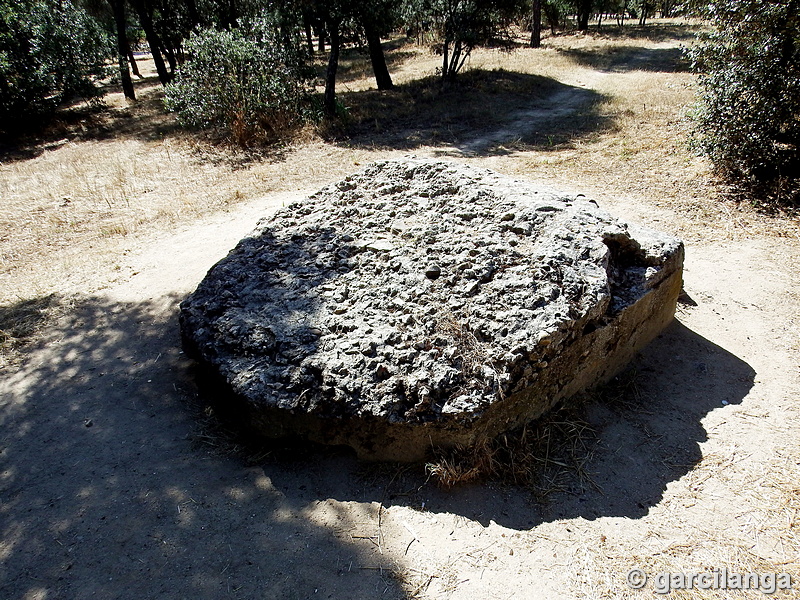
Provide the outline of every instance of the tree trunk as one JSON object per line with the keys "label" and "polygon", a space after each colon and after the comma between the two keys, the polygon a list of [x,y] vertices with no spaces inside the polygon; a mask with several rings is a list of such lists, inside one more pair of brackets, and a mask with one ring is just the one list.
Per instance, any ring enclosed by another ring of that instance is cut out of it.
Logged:
{"label": "tree trunk", "polygon": [[324,53],[326,48],[325,44],[325,40],[327,33],[324,24],[320,26],[318,32],[318,50],[320,53]]}
{"label": "tree trunk", "polygon": [[778,39],[782,38],[781,43],[781,50],[780,65],[783,70],[788,69],[795,52],[795,39],[792,33],[793,28],[791,20],[796,18],[799,8],[799,0],[791,0],[788,5],[785,13],[786,17],[782,30]]}
{"label": "tree trunk", "polygon": [[186,4],[191,25],[191,29],[203,24],[203,20],[200,15],[195,0],[186,0]]}
{"label": "tree trunk", "polygon": [[449,41],[446,36],[443,45],[443,55],[442,76],[442,80],[447,81],[448,80],[449,54],[448,56],[449,46]]}
{"label": "tree trunk", "polygon": [[229,0],[227,20],[229,24],[232,28],[237,26],[238,20],[238,12],[235,0]]}
{"label": "tree trunk", "polygon": [[154,61],[160,82],[164,85],[170,82],[171,77],[167,70],[163,57],[160,52],[161,42],[153,27],[152,16],[142,0],[133,0],[132,4],[138,16]]}
{"label": "tree trunk", "polygon": [[640,16],[639,23],[640,26],[644,26],[646,24],[646,20],[648,15],[649,7],[647,2],[644,2],[641,7],[641,12]]}
{"label": "tree trunk", "polygon": [[543,9],[548,21],[552,36],[556,36],[556,30],[559,25],[559,16],[558,9],[549,2],[545,0],[543,5]]}
{"label": "tree trunk", "polygon": [[578,21],[578,31],[587,32],[589,28],[589,21],[591,14],[592,4],[592,0],[579,0],[578,5],[578,15],[577,13]]}
{"label": "tree trunk", "polygon": [[[330,20],[327,24],[328,33],[330,37],[330,53],[326,73],[326,79],[324,97],[324,110],[327,117],[335,118],[337,113],[336,94],[336,78],[338,67],[340,47],[339,21]],[[324,39],[322,35],[319,39]]]}
{"label": "tree trunk", "polygon": [[114,16],[117,41],[117,49],[119,70],[124,96],[129,99],[136,100],[135,92],[131,78],[128,61],[128,53],[130,52],[126,33],[126,22],[124,0],[109,0]]}
{"label": "tree trunk", "polygon": [[367,17],[364,21],[363,26],[367,40],[370,57],[376,82],[379,90],[388,90],[394,87],[386,62],[384,52],[381,44],[380,37]]}
{"label": "tree trunk", "polygon": [[176,54],[172,47],[169,46],[164,48],[164,53],[166,56],[169,64],[170,74],[170,78],[174,77],[177,67],[177,59]]}
{"label": "tree trunk", "polygon": [[539,48],[541,45],[541,0],[533,0],[532,15],[532,27],[530,43],[530,48]]}
{"label": "tree trunk", "polygon": [[143,77],[138,69],[138,65],[132,52],[128,46],[127,56],[131,71],[136,77],[141,78]]}
{"label": "tree trunk", "polygon": [[312,31],[311,22],[310,18],[308,14],[303,14],[303,22],[304,30],[306,37],[307,44],[309,55],[313,56],[314,52],[314,45],[312,35]]}

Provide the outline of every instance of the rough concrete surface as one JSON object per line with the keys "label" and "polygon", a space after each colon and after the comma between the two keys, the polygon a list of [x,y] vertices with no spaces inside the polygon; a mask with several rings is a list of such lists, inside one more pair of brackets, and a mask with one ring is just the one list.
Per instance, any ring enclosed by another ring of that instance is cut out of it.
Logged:
{"label": "rough concrete surface", "polygon": [[614,375],[671,321],[682,282],[683,244],[676,238],[618,221],[589,200],[542,189],[481,169],[422,159],[378,162],[261,222],[227,257],[213,267],[194,293],[181,304],[181,327],[185,347],[219,386],[225,400],[251,426],[271,437],[298,436],[325,443],[350,445],[364,458],[412,461],[424,458],[431,446],[469,445],[534,419],[561,400]]}

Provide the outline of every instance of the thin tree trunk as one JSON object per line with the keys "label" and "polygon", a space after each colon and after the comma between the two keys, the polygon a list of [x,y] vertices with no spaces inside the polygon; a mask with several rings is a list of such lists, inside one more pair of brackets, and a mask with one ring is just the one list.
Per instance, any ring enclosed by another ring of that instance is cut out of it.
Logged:
{"label": "thin tree trunk", "polygon": [[175,74],[177,67],[177,60],[175,52],[170,46],[164,48],[164,54],[166,55],[169,65],[170,73],[170,77],[173,78]]}
{"label": "thin tree trunk", "polygon": [[160,82],[164,85],[170,82],[171,77],[167,70],[163,57],[160,52],[161,42],[154,29],[151,15],[142,0],[133,0],[132,4],[137,13],[149,47],[151,51]]}
{"label": "thin tree trunk", "polygon": [[228,21],[231,27],[236,27],[238,22],[238,12],[235,0],[229,0],[228,13]]}
{"label": "thin tree trunk", "polygon": [[117,41],[117,49],[119,70],[124,96],[129,99],[136,100],[135,92],[130,73],[128,61],[128,55],[129,49],[126,32],[126,22],[124,0],[109,0],[114,15]]}
{"label": "thin tree trunk", "polygon": [[543,10],[547,18],[551,33],[552,37],[556,35],[556,30],[559,24],[559,16],[558,9],[549,2],[545,0],[543,6]]}
{"label": "thin tree trunk", "polygon": [[326,73],[326,80],[324,98],[324,109],[326,116],[332,118],[336,117],[337,112],[336,93],[335,89],[339,58],[340,47],[339,22],[332,20],[327,23],[327,27],[330,38],[330,53]]}
{"label": "thin tree trunk", "polygon": [[445,82],[448,78],[448,69],[449,63],[448,58],[449,42],[446,36],[443,45],[443,56],[442,77]]}
{"label": "thin tree trunk", "polygon": [[533,0],[532,21],[532,26],[530,44],[530,48],[537,48],[541,47],[541,11],[542,9],[541,0]]}
{"label": "thin tree trunk", "polygon": [[195,0],[186,0],[186,10],[189,14],[189,22],[192,24],[191,29],[203,24],[203,20],[200,16]]}
{"label": "thin tree trunk", "polygon": [[127,54],[128,61],[132,72],[136,77],[141,78],[143,77],[138,69],[138,65],[132,52],[129,47]]}
{"label": "thin tree trunk", "polygon": [[367,17],[363,24],[369,52],[376,82],[379,90],[388,90],[394,87],[386,62],[384,52],[381,44],[380,37]]}
{"label": "thin tree trunk", "polygon": [[320,53],[324,53],[326,47],[325,43],[325,39],[327,34],[325,26],[321,25],[318,31],[318,50]]}
{"label": "thin tree trunk", "polygon": [[457,68],[458,62],[461,56],[461,46],[460,42],[455,42],[451,53],[449,61],[448,74],[449,79],[453,80],[457,73]]}
{"label": "thin tree trunk", "polygon": [[798,0],[791,0],[785,12],[786,16],[783,29],[779,34],[782,36],[780,64],[783,69],[787,69],[795,52],[795,39],[792,34],[791,19],[795,18],[800,8]]}
{"label": "thin tree trunk", "polygon": [[304,32],[306,37],[306,41],[309,54],[313,56],[314,52],[314,44],[312,34],[311,20],[308,14],[304,12],[303,17],[303,22]]}
{"label": "thin tree trunk", "polygon": [[200,16],[195,0],[186,0],[186,4],[191,24],[191,29],[203,24],[203,20]]}
{"label": "thin tree trunk", "polygon": [[462,47],[461,52],[461,60],[456,66],[455,70],[453,72],[454,75],[461,71],[466,61],[469,57],[473,48],[466,47],[466,48]]}

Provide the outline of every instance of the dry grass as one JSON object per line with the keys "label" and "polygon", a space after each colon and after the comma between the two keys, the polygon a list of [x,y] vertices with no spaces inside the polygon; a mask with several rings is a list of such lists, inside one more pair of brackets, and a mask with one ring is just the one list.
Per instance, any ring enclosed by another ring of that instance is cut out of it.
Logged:
{"label": "dry grass", "polygon": [[[598,546],[585,548],[581,556],[575,556],[573,588],[581,591],[580,598],[633,598],[652,597],[653,577],[660,573],[699,573],[725,570],[729,573],[790,574],[794,589],[779,591],[769,597],[796,598],[800,571],[800,476],[796,460],[780,457],[766,469],[778,475],[770,482],[763,473],[746,473],[743,481],[732,482],[737,490],[736,505],[739,513],[732,523],[697,525],[701,521],[693,514],[691,497],[677,497],[645,518],[648,535],[644,540],[619,539],[606,541]],[[754,590],[716,589],[705,590],[672,590],[670,597],[685,599],[716,600],[762,597],[764,593]],[[719,477],[718,472],[729,466],[730,457],[708,456],[691,473],[693,483]],[[628,590],[623,576],[632,568],[642,569],[652,578],[644,590]]]}
{"label": "dry grass", "polygon": [[488,480],[529,489],[537,500],[544,502],[551,493],[566,490],[575,483],[582,488],[594,485],[585,467],[592,457],[596,442],[595,432],[585,420],[584,403],[577,401],[552,413],[518,431],[504,434],[492,440],[485,440],[474,447],[437,452],[434,460],[426,465],[426,470],[441,487],[446,488]]}
{"label": "dry grass", "polygon": [[[249,153],[210,141],[203,136],[174,132],[164,135],[171,117],[164,115],[159,101],[161,90],[151,87],[139,92],[139,103],[131,106],[115,104],[118,99],[112,96],[106,111],[88,116],[75,131],[64,131],[60,126],[55,133],[66,136],[50,142],[37,138],[0,164],[0,194],[4,201],[0,209],[0,302],[9,303],[56,292],[65,293],[94,290],[119,270],[125,254],[151,231],[166,231],[249,199],[273,192],[303,189],[309,191],[329,181],[332,172],[344,174],[370,159],[358,152],[326,147],[321,141],[300,137],[287,147],[274,147],[260,153]],[[123,130],[115,138],[102,132],[118,129]]]}
{"label": "dry grass", "polygon": [[71,301],[54,294],[23,300],[4,306],[0,306],[0,367],[8,367],[16,365],[23,360],[25,349],[37,340],[37,334],[41,329],[55,321],[59,315],[65,314],[71,307]]}

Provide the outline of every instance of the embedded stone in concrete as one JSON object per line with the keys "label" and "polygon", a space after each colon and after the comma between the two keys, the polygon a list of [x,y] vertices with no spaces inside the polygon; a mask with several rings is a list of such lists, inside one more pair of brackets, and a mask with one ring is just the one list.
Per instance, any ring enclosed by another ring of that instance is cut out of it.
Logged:
{"label": "embedded stone in concrete", "polygon": [[328,444],[349,444],[363,458],[408,461],[424,459],[431,446],[468,446],[534,419],[560,401],[613,376],[672,320],[682,281],[683,244],[676,238],[619,221],[584,198],[554,192],[480,169],[445,162],[411,159],[379,162],[265,219],[210,271],[194,293],[182,303],[180,319],[185,348],[218,383],[231,410],[259,432],[274,437],[298,437]]}

